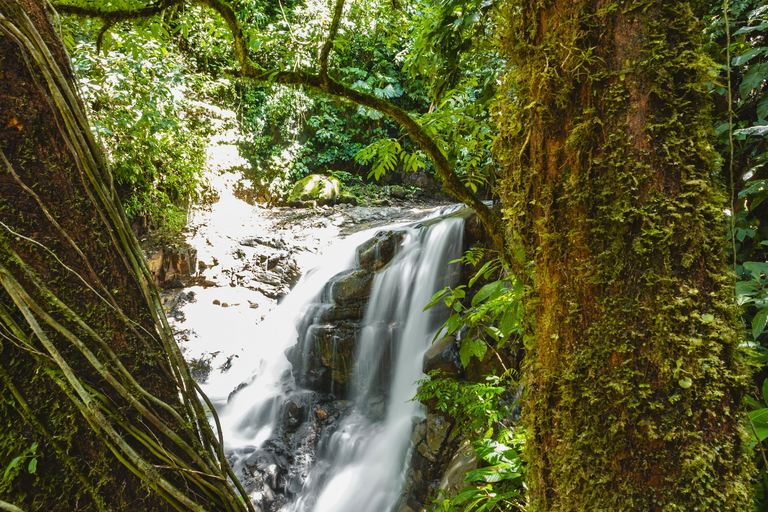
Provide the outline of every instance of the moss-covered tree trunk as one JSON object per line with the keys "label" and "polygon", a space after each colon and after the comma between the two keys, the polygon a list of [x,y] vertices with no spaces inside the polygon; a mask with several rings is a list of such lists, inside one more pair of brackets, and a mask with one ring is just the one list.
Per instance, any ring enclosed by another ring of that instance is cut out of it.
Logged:
{"label": "moss-covered tree trunk", "polygon": [[714,155],[709,143],[709,102],[705,81],[713,64],[701,53],[701,29],[693,3],[676,1],[558,1],[508,0],[509,29],[505,43],[512,64],[497,151],[504,167],[504,195],[510,228],[529,261],[535,262],[527,306],[531,321],[526,339],[524,423],[527,428],[532,511],[600,511],[749,510],[749,461],[743,446],[743,416],[738,412],[746,382],[744,363],[740,359],[731,281],[724,256],[725,204],[713,182]]}
{"label": "moss-covered tree trunk", "polygon": [[37,0],[0,0],[0,509],[133,511],[140,510],[242,510],[246,508],[226,481],[228,469],[184,362],[173,340],[140,251],[118,203],[107,168],[89,130],[67,58],[45,4]]}

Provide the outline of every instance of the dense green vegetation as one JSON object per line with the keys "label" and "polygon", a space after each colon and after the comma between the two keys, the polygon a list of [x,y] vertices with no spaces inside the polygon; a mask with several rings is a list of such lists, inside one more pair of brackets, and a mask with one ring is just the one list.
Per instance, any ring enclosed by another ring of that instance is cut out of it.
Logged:
{"label": "dense green vegetation", "polygon": [[[406,183],[419,172],[441,180],[447,192],[480,209],[476,199],[494,195],[500,174],[493,150],[504,100],[516,96],[513,89],[499,95],[499,83],[508,70],[499,39],[503,2],[446,0],[406,2],[350,1],[341,14],[332,4],[315,0],[257,3],[246,0],[159,3],[151,16],[141,14],[144,3],[125,0],[92,1],[56,2],[64,16],[63,33],[88,106],[93,131],[104,145],[123,205],[135,229],[182,230],[189,206],[207,199],[202,172],[206,145],[214,133],[210,113],[199,101],[236,109],[241,153],[252,165],[244,177],[251,179],[257,200],[272,205],[286,199],[294,182],[311,173],[334,175],[350,187],[389,181]],[[711,59],[709,90],[716,109],[710,135],[720,159],[712,177],[729,197],[729,221],[722,234],[734,272],[734,297],[741,310],[741,349],[749,354],[755,376],[745,404],[749,412],[744,425],[758,472],[753,479],[756,510],[768,510],[768,202],[768,87],[768,7],[763,0],[735,0],[723,3],[711,1],[704,21]],[[526,437],[513,412],[519,386],[517,369],[511,368],[483,383],[468,383],[435,374],[424,381],[418,400],[436,400],[436,407],[456,418],[486,466],[467,475],[467,490],[435,503],[441,510],[518,510],[525,502],[526,463],[520,455]],[[465,265],[478,264],[477,279],[487,283],[469,297],[463,288],[442,291],[433,298],[453,309],[443,335],[461,333],[461,363],[521,344],[527,320],[521,303],[535,271],[522,254],[507,251],[506,225],[491,211],[484,217],[497,244],[494,262],[480,266],[476,253],[465,256]],[[30,444],[5,468],[0,489],[36,472],[37,444]],[[682,390],[691,388],[692,380],[682,372],[677,382]],[[715,320],[708,312],[699,319],[707,325]],[[595,62],[584,54],[583,67]],[[244,30],[233,38],[233,26]]]}

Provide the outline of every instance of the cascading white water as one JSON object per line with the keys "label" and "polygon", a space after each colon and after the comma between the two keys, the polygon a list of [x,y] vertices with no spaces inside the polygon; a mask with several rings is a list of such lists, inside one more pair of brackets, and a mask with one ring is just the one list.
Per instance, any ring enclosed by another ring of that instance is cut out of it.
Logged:
{"label": "cascading white water", "polygon": [[[240,469],[241,461],[261,445],[272,433],[283,397],[293,390],[294,384],[290,376],[291,366],[285,356],[285,351],[297,342],[296,325],[312,301],[332,277],[351,265],[354,261],[355,248],[373,234],[373,229],[353,235],[338,244],[331,250],[327,251],[318,266],[303,276],[289,295],[252,333],[253,342],[243,347],[231,368],[225,373],[213,375],[202,387],[217,409],[231,462],[236,472]],[[215,339],[213,331],[227,327],[212,325],[209,330],[213,333],[208,337]]]}
{"label": "cascading white water", "polygon": [[[426,225],[400,227],[405,236],[395,257],[374,279],[358,343],[357,368],[350,387],[354,404],[331,435],[321,435],[314,461],[308,461],[300,478],[290,491],[294,498],[280,509],[285,512],[385,512],[393,509],[400,499],[408,456],[409,439],[414,423],[421,416],[420,405],[411,401],[416,392],[415,383],[422,375],[422,360],[441,321],[438,309],[423,312],[423,308],[437,290],[452,284],[450,277],[457,270],[448,263],[461,255],[463,219],[449,218]],[[237,475],[245,474],[249,458],[273,435],[288,396],[299,394],[285,351],[297,341],[297,324],[332,276],[350,267],[354,260],[354,248],[373,234],[369,232],[351,237],[318,269],[307,274],[253,335],[259,341],[239,355],[239,359],[229,372],[210,379],[203,388],[216,405],[223,428],[227,452]],[[383,416],[370,414],[371,404],[383,405],[387,407]],[[387,358],[392,361],[391,370],[379,363]]]}
{"label": "cascading white water", "polygon": [[[378,362],[386,349],[395,353],[395,363],[387,401],[388,409],[383,423],[375,423],[356,411],[346,418],[327,444],[318,450],[320,460],[305,482],[304,493],[293,505],[293,512],[384,512],[392,509],[400,497],[407,460],[407,450],[414,419],[420,412],[418,404],[411,400],[416,392],[416,382],[422,375],[422,359],[435,333],[434,311],[422,311],[434,292],[451,284],[449,262],[457,258],[461,252],[463,220],[454,218],[445,220],[426,228],[410,229],[397,256],[375,279],[360,341],[356,381],[361,384],[355,400],[358,411],[366,407],[374,380],[380,377]],[[388,338],[392,346],[383,346]]]}

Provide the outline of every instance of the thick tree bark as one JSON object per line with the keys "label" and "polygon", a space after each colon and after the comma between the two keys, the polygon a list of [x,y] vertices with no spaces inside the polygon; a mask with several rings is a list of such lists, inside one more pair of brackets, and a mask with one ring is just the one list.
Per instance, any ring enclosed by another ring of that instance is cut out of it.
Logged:
{"label": "thick tree bark", "polygon": [[108,169],[90,133],[65,52],[42,4],[36,0],[0,0],[0,419],[0,472],[17,456],[24,457],[0,482],[0,509],[11,503],[27,510],[244,510],[245,506],[226,482],[227,469],[192,380],[172,337],[143,258],[117,201]]}
{"label": "thick tree bark", "polygon": [[688,1],[556,1],[511,0],[507,2],[510,24],[506,44],[512,65],[497,152],[504,165],[504,195],[511,231],[535,266],[527,306],[531,320],[526,338],[524,424],[527,428],[532,511],[621,510],[749,510],[749,458],[744,449],[743,417],[739,410],[746,383],[745,363],[740,359],[732,285],[724,255],[724,205],[712,181],[715,159],[709,143],[709,101],[704,81],[712,64],[701,54],[701,28]]}

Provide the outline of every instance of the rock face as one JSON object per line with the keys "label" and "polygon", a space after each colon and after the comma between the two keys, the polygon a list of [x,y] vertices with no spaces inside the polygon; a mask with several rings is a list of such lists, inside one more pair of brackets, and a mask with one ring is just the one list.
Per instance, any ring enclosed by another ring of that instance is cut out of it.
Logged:
{"label": "rock face", "polygon": [[195,281],[205,286],[238,286],[259,292],[270,299],[277,299],[287,294],[300,277],[300,270],[293,255],[284,241],[276,237],[250,237],[237,240],[237,245],[227,253],[227,261],[200,259]]}
{"label": "rock face", "polygon": [[197,250],[182,241],[164,242],[155,241],[142,244],[147,248],[144,252],[150,270],[157,286],[161,288],[182,288],[189,285],[196,270]]}

